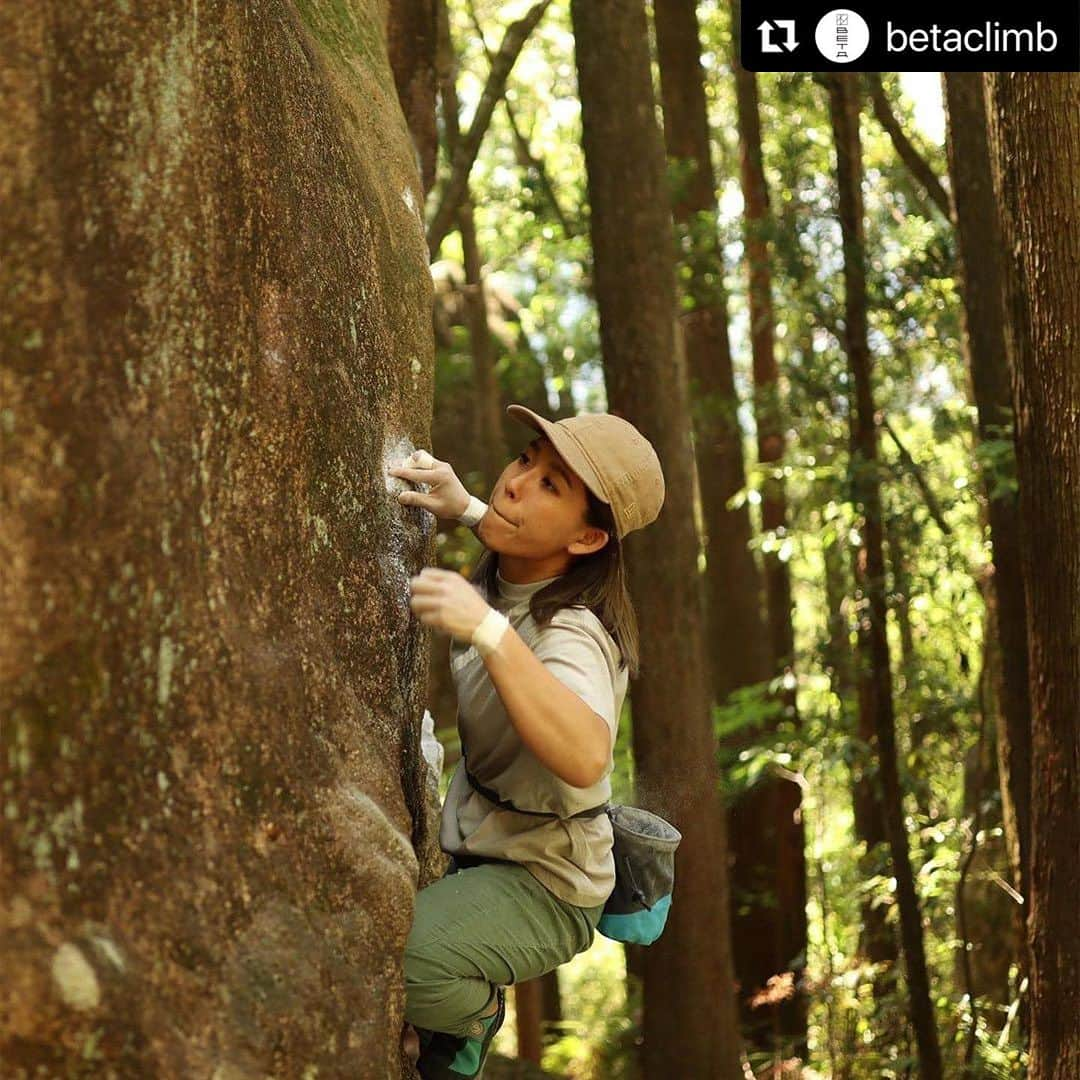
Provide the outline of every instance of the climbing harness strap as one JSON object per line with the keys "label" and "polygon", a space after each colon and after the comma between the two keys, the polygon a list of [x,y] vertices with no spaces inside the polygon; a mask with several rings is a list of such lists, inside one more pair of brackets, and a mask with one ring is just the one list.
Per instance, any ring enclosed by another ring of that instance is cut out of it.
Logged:
{"label": "climbing harness strap", "polygon": [[595,817],[606,811],[610,804],[606,802],[600,806],[584,810],[564,818],[554,812],[531,811],[517,808],[511,801],[503,799],[494,791],[479,782],[468,768],[463,757],[462,761],[468,781],[472,787],[490,801],[504,808],[518,813],[557,818],[564,820]]}

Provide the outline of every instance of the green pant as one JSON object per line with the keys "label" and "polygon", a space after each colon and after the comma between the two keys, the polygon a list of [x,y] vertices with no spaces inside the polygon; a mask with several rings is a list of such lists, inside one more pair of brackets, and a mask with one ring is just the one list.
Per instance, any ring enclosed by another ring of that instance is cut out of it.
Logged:
{"label": "green pant", "polygon": [[414,922],[405,948],[406,1020],[417,1027],[466,1037],[474,1031],[469,1026],[492,1008],[497,986],[533,979],[552,970],[590,946],[605,904],[583,909],[558,899],[519,864],[503,861],[486,861],[462,867],[453,861],[445,876],[417,893]]}

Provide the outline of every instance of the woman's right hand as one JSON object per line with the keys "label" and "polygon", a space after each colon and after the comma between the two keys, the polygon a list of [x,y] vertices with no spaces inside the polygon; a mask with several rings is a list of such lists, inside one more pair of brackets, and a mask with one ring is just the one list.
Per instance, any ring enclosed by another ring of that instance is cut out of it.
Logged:
{"label": "woman's right hand", "polygon": [[470,495],[448,462],[437,460],[426,450],[420,449],[413,452],[401,466],[388,469],[388,475],[400,478],[415,484],[424,484],[428,486],[428,492],[405,490],[398,493],[398,501],[405,505],[418,506],[428,510],[440,518],[456,519],[466,512],[470,499]]}

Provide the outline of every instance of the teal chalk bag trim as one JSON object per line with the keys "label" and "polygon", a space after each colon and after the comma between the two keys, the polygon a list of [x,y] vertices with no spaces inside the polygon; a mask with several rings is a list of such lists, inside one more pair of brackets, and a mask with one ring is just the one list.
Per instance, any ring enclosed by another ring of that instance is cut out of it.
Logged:
{"label": "teal chalk bag trim", "polygon": [[672,897],[668,894],[646,911],[620,914],[603,914],[597,926],[597,931],[609,938],[620,942],[647,945],[656,941],[663,931],[671,904]]}

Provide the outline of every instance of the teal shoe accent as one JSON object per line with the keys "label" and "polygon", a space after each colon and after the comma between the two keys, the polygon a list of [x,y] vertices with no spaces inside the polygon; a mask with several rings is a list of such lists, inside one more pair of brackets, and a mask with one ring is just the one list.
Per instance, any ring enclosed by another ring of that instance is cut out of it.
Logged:
{"label": "teal shoe accent", "polygon": [[653,943],[661,934],[666,923],[672,899],[670,894],[655,903],[651,910],[644,910],[623,914],[606,914],[602,916],[596,928],[599,933],[613,940],[646,945]]}
{"label": "teal shoe accent", "polygon": [[473,1035],[449,1035],[442,1031],[429,1032],[426,1042],[420,1028],[420,1059],[416,1064],[416,1070],[424,1080],[455,1080],[466,1075],[477,1080],[481,1076],[491,1043],[506,1017],[506,988],[498,985],[495,992],[498,1006],[493,1013],[472,1022]]}
{"label": "teal shoe accent", "polygon": [[465,1037],[464,1044],[449,1066],[450,1070],[467,1077],[474,1077],[479,1069],[483,1045],[481,1041],[472,1037]]}
{"label": "teal shoe accent", "polygon": [[483,1030],[478,1036],[466,1036],[462,1046],[448,1067],[450,1071],[465,1077],[478,1077],[496,1032],[500,1029],[505,1017],[505,989],[500,986],[496,988],[497,1011],[490,1016],[478,1019],[475,1023]]}

